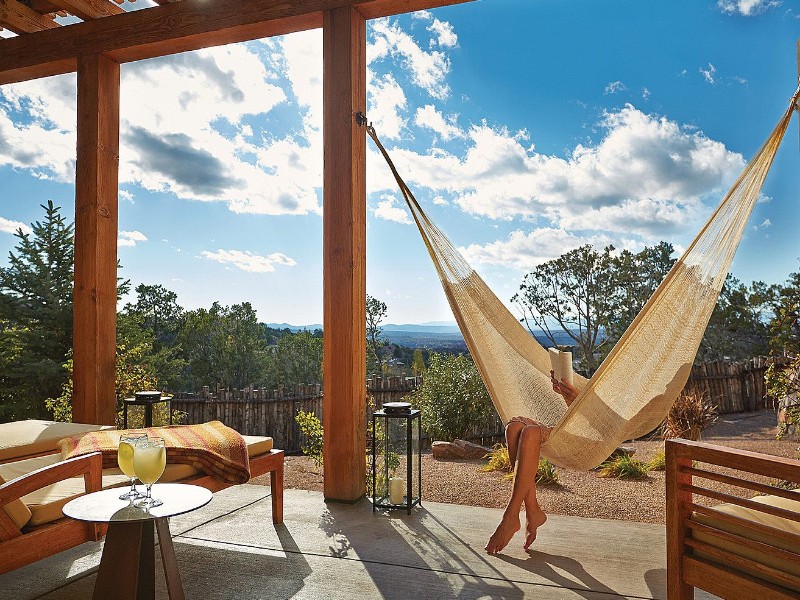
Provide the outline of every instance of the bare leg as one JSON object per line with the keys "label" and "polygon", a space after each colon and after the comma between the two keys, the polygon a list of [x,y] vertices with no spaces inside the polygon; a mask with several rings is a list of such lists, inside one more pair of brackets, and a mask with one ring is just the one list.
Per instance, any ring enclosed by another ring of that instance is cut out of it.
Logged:
{"label": "bare leg", "polygon": [[511,496],[500,523],[491,537],[485,548],[489,554],[494,554],[502,550],[520,528],[519,513],[524,501],[526,508],[526,514],[527,520],[525,550],[535,540],[537,528],[545,522],[546,516],[539,506],[536,496],[535,485],[535,477],[537,473],[542,435],[542,428],[538,426],[526,426],[521,431],[517,446],[517,469]]}
{"label": "bare leg", "polygon": [[518,451],[519,438],[521,433],[525,426],[522,422],[516,421],[510,421],[505,429],[505,434],[507,447],[512,470],[516,466],[516,462]]}

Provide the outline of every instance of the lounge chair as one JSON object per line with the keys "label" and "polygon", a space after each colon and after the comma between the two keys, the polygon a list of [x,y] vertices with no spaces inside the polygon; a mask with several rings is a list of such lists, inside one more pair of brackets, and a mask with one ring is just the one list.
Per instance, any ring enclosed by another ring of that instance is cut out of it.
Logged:
{"label": "lounge chair", "polygon": [[[770,482],[783,480],[800,485],[800,461],[684,440],[668,440],[666,444],[667,536],[667,565],[668,599],[685,600],[694,597],[694,587],[699,588],[725,599],[758,598],[762,600],[799,598],[800,594],[800,492],[787,490],[758,481],[752,475],[767,477]],[[707,488],[703,480],[721,482],[736,491],[719,492]],[[709,499],[723,502],[709,508]]]}
{"label": "lounge chair", "polygon": [[[104,526],[85,523],[63,517],[61,509],[68,500],[82,494],[105,488],[129,484],[129,479],[118,469],[102,469],[102,458],[99,452],[62,461],[61,455],[53,453],[0,464],[0,570],[2,574],[82,543],[101,539],[105,532]],[[272,448],[272,437],[243,436],[248,450],[251,477],[270,473],[272,512],[273,522],[277,524],[283,522],[283,451]],[[168,464],[159,482],[174,482],[191,483],[216,491],[229,487],[228,483],[218,480],[199,472],[191,466],[180,464]]]}

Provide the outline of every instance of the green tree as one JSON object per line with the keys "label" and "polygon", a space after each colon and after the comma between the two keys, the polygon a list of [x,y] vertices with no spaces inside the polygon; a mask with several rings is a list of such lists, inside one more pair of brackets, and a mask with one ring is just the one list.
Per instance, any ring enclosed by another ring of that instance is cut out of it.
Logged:
{"label": "green tree", "polygon": [[387,307],[385,303],[367,294],[366,299],[366,321],[367,353],[367,375],[382,371],[382,363],[379,352],[382,347],[385,346],[385,342],[380,339],[381,333],[380,323],[387,315]]}
{"label": "green tree", "polygon": [[611,284],[610,289],[611,301],[602,324],[607,340],[601,354],[605,355],[633,321],[647,301],[675,263],[673,246],[665,241],[653,246],[644,248],[636,254],[626,250],[610,254],[609,263]]}
{"label": "green tree", "polygon": [[65,220],[51,200],[41,207],[45,210],[44,220],[33,223],[31,234],[18,230],[15,235],[18,240],[14,250],[9,253],[9,266],[0,269],[0,421],[48,417],[44,399],[57,396],[70,375],[64,365],[72,345],[74,237],[73,225]]}
{"label": "green tree", "polygon": [[415,376],[420,375],[425,372],[425,368],[426,369],[422,351],[421,349],[415,349],[413,353],[412,364],[412,371]]}
{"label": "green tree", "polygon": [[727,359],[732,360],[747,360],[755,356],[769,354],[769,313],[775,291],[762,282],[756,281],[748,287],[729,273],[724,285],[698,352],[697,359],[703,361]]}
{"label": "green tree", "polygon": [[800,272],[791,273],[785,284],[774,286],[771,290],[772,317],[769,323],[771,356],[780,359],[780,363],[770,365],[766,374],[767,395],[777,400],[790,394],[800,392]]}
{"label": "green tree", "polygon": [[131,315],[138,315],[141,319],[141,327],[152,332],[156,349],[174,346],[184,309],[177,303],[177,295],[161,285],[152,285],[140,284],[135,289],[137,296],[136,303],[126,305],[125,312]]}
{"label": "green tree", "polygon": [[151,370],[159,382],[159,389],[176,390],[182,382],[181,377],[187,362],[181,355],[181,349],[177,341],[178,334],[183,324],[184,310],[178,303],[176,294],[160,285],[150,285],[140,284],[135,289],[137,296],[135,303],[128,303],[123,311],[118,314],[117,323],[118,344],[131,348],[144,344],[148,345],[150,349],[146,356]]}
{"label": "green tree", "polygon": [[473,428],[485,422],[493,413],[494,409],[488,392],[480,375],[471,358],[467,355],[447,355],[436,353],[431,353],[423,384],[412,393],[412,403],[420,409],[423,428],[436,440],[452,441],[453,439],[467,437]]}
{"label": "green tree", "polygon": [[578,350],[578,357],[584,369],[592,373],[599,363],[598,354],[605,342],[603,326],[610,321],[610,314],[614,306],[613,272],[610,246],[601,253],[594,250],[591,245],[584,245],[557,258],[540,265],[525,276],[518,292],[511,299],[522,309],[524,321],[533,334],[532,323],[543,332],[553,345],[557,345],[555,334],[556,328],[565,332],[573,341]]}
{"label": "green tree", "polygon": [[270,361],[270,387],[281,385],[292,387],[300,383],[311,384],[322,382],[323,339],[307,331],[301,331],[294,334],[287,335],[282,337],[275,348]]}
{"label": "green tree", "polygon": [[182,380],[187,389],[198,389],[205,385],[220,384],[227,387],[240,388],[252,383],[266,380],[268,353],[264,329],[258,322],[255,311],[248,302],[225,307],[215,302],[210,309],[200,309],[186,313],[176,340],[182,349],[182,356],[186,363]]}

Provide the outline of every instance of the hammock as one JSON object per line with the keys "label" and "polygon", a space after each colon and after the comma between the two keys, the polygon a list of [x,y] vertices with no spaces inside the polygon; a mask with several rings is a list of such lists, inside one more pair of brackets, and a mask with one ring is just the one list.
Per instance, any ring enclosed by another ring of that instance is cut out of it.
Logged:
{"label": "hammock", "polygon": [[441,230],[428,218],[397,171],[371,124],[366,129],[386,160],[409,207],[436,268],[453,313],[503,423],[520,414],[555,427],[540,451],[557,466],[587,471],[604,461],[621,442],[647,434],[662,422],[687,380],[696,354],[752,210],[800,96],[799,88],[774,131],[744,170],[690,246],[673,267],[590,380],[576,375],[574,385],[581,392],[568,409],[562,397],[551,389],[549,352],[542,347],[469,265]]}

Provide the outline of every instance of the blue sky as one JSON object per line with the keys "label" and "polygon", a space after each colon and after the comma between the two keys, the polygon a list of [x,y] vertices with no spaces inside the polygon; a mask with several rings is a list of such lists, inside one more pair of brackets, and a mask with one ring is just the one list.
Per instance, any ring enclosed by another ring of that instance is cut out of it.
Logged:
{"label": "blue sky", "polygon": [[[800,5],[786,0],[687,0],[657,3],[628,0],[483,0],[368,23],[368,114],[418,199],[503,300],[508,301],[530,269],[584,243],[637,250],[665,239],[683,249],[749,159],[769,134],[797,86],[796,41],[800,33]],[[322,320],[322,243],[321,30],[122,65],[119,255],[125,278],[172,289],[185,308],[251,301],[263,322],[316,323]],[[0,265],[14,245],[13,230],[42,217],[39,205],[51,199],[71,218],[74,212],[75,75],[0,86]],[[388,304],[388,323],[412,323],[453,320],[433,268],[385,165],[369,146],[367,292]],[[781,282],[798,269],[800,162],[797,127],[793,124],[782,146],[731,271],[743,281]]]}

